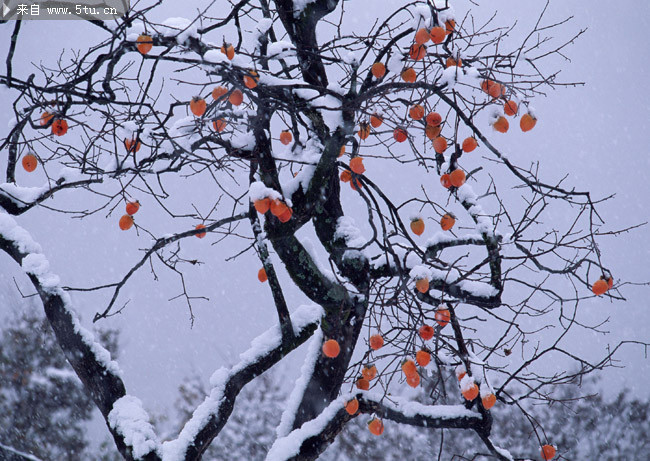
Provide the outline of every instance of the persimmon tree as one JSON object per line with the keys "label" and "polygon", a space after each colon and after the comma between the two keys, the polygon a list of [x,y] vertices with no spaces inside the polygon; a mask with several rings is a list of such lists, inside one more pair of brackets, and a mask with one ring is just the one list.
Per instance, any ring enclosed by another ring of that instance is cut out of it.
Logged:
{"label": "persimmon tree", "polygon": [[[15,22],[1,84],[12,93],[15,120],[2,136],[0,147],[6,154],[5,182],[0,187],[0,248],[24,269],[41,299],[60,346],[105,419],[119,452],[127,459],[198,460],[226,424],[241,388],[308,341],[307,359],[287,405],[267,459],[313,459],[323,452],[350,419],[368,415],[374,435],[395,424],[413,425],[424,431],[440,428],[473,430],[494,459],[539,459],[541,449],[554,441],[531,416],[530,452],[510,454],[492,438],[491,405],[513,405],[525,413],[526,401],[554,401],[548,389],[607,366],[622,343],[604,352],[601,360],[589,361],[567,347],[574,332],[600,328],[577,319],[579,302],[596,294],[616,300],[624,299],[598,247],[599,239],[628,229],[608,230],[596,208],[601,200],[574,188],[569,176],[553,182],[540,177],[538,161],[526,166],[507,157],[495,146],[513,130],[531,131],[538,120],[532,106],[534,98],[562,83],[545,62],[558,55],[580,34],[565,34],[566,22],[546,22],[545,6],[532,30],[516,43],[507,39],[513,27],[498,25],[499,18],[480,23],[467,11],[454,11],[446,1],[404,3],[378,14],[376,23],[351,28],[344,3],[334,0],[242,0],[228,5],[212,2],[190,19],[151,20],[162,1],[136,5],[122,20],[92,23],[99,39],[89,47],[42,64],[33,75],[17,75],[13,70],[22,24]],[[190,315],[201,294],[187,289],[186,271],[198,262],[182,245],[198,237],[219,245],[239,239],[260,257],[259,278],[270,289],[268,307],[277,311],[278,324],[270,328],[232,368],[217,370],[210,380],[211,389],[175,439],[161,443],[137,397],[127,394],[119,368],[76,318],[66,284],[50,271],[46,253],[9,215],[22,216],[67,191],[98,206],[68,213],[77,219],[103,213],[125,232],[138,232],[148,247],[121,278],[90,288],[106,292],[106,304],[96,310],[95,322],[130,311],[121,291],[142,266],[174,273]],[[207,211],[169,205],[179,187],[215,199]],[[151,229],[139,222],[138,201],[161,209],[168,217]],[[426,405],[395,396],[405,384],[427,388],[431,399]],[[286,284],[294,284],[314,305],[296,309],[284,295]],[[543,364],[560,359],[576,363],[578,372],[550,372]],[[321,247],[309,250],[297,231],[312,228]],[[20,184],[27,173],[41,177],[42,187],[28,188]],[[570,219],[555,224],[544,219],[550,211]]]}

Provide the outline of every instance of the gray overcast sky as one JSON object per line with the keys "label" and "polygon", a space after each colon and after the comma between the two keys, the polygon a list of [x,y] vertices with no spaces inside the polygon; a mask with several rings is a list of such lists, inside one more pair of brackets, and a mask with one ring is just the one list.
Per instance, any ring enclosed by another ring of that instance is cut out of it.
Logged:
{"label": "gray overcast sky", "polygon": [[[524,135],[516,131],[507,138],[496,138],[496,146],[522,165],[540,158],[542,177],[558,178],[566,174],[577,189],[589,189],[598,197],[616,192],[616,199],[599,207],[610,228],[622,227],[650,220],[650,208],[647,202],[650,195],[650,93],[646,85],[650,69],[648,31],[650,27],[650,1],[609,2],[588,0],[554,1],[549,7],[549,20],[575,16],[563,31],[566,37],[584,27],[589,29],[566,53],[572,62],[554,62],[562,71],[559,79],[569,82],[585,82],[584,86],[561,88],[533,101],[540,121],[533,131]],[[211,297],[209,302],[195,304],[195,328],[190,329],[187,310],[181,301],[166,301],[177,293],[177,280],[160,270],[160,281],[155,283],[146,267],[130,282],[121,299],[131,301],[123,314],[104,323],[121,330],[122,349],[119,357],[129,391],[141,398],[147,407],[161,411],[170,406],[183,377],[195,370],[207,379],[218,366],[231,364],[255,336],[276,321],[267,286],[257,283],[256,274],[259,263],[251,253],[234,262],[222,261],[243,246],[208,248],[208,238],[186,243],[188,253],[200,255],[208,264],[189,271],[195,293]],[[148,243],[147,238],[116,232],[116,216],[105,219],[102,214],[80,222],[40,209],[18,219],[42,245],[53,269],[68,286],[84,286],[112,282],[125,273]],[[595,320],[610,317],[610,337],[579,336],[580,347],[586,354],[622,339],[649,340],[648,287],[626,286],[623,291],[629,302],[611,303],[602,298],[582,304],[583,315]],[[60,49],[90,45],[98,30],[80,22],[24,22],[16,54],[14,74],[24,77],[33,71],[29,61],[48,63],[56,59]],[[649,281],[650,231],[645,227],[628,234],[603,240],[601,251],[617,279],[633,282]],[[623,349],[618,357],[626,368],[606,372],[607,382],[614,390],[626,385],[637,395],[649,397],[650,364],[639,347]],[[474,7],[476,17],[485,18],[497,10],[499,24],[520,23],[513,36],[526,32],[543,5],[543,1],[491,0]],[[371,24],[380,2],[347,1],[348,27]],[[73,295],[73,299],[86,324],[108,299],[103,295]],[[168,2],[158,18],[178,16],[191,17],[200,1]],[[18,274],[21,287],[28,287],[14,263],[4,256],[0,258],[0,273],[5,281]],[[10,95],[0,88],[0,130],[5,131],[10,115]],[[163,219],[152,203],[144,202],[138,219]],[[0,54],[5,57],[11,26],[0,25]],[[57,206],[77,209],[74,194],[57,197]],[[292,307],[305,301],[303,295],[288,287],[287,295]],[[471,4],[467,1],[455,1],[456,16],[462,17]],[[299,367],[300,350],[289,367],[292,377]],[[187,197],[179,187],[177,201],[201,201],[195,197]],[[393,181],[392,171],[379,174],[379,180]],[[4,170],[6,154],[1,156],[0,169]]]}

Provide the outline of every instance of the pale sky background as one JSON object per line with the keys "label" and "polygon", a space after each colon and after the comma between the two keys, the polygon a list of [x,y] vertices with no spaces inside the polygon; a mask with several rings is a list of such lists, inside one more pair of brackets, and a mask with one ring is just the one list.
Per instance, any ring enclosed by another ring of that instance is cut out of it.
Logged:
{"label": "pale sky background", "polygon": [[[560,88],[532,101],[540,121],[532,132],[523,135],[515,125],[506,137],[491,137],[499,149],[523,165],[540,158],[542,177],[558,179],[568,173],[577,190],[590,189],[596,198],[616,192],[616,198],[598,208],[611,230],[650,220],[650,184],[650,93],[646,85],[650,69],[648,33],[650,29],[650,2],[643,0],[612,2],[585,0],[555,0],[551,4],[547,21],[576,16],[561,32],[566,39],[583,27],[589,30],[565,52],[572,62],[552,61],[562,69],[561,81],[585,82],[584,86]],[[268,286],[257,283],[258,259],[250,253],[232,263],[223,260],[243,248],[244,242],[212,247],[209,238],[184,242],[186,251],[203,259],[207,264],[186,271],[194,293],[211,297],[209,302],[195,302],[196,325],[191,329],[185,304],[167,300],[178,293],[177,279],[159,270],[160,281],[154,282],[145,266],[123,291],[122,301],[131,300],[123,314],[103,322],[105,326],[120,330],[121,350],[119,359],[128,391],[143,400],[146,407],[160,413],[170,408],[184,377],[196,370],[206,380],[219,366],[232,364],[253,338],[277,321]],[[118,231],[116,223],[120,213],[107,218],[102,214],[78,221],[38,208],[17,219],[43,247],[54,272],[59,274],[64,285],[84,287],[116,281],[141,257],[137,250],[148,246],[148,238]],[[609,317],[609,336],[577,335],[574,346],[584,354],[603,353],[605,346],[626,338],[650,342],[649,287],[625,286],[622,292],[629,301],[612,303],[603,298],[583,302],[581,313],[592,321]],[[31,62],[51,63],[62,49],[90,45],[99,30],[81,22],[24,22],[14,61],[14,74],[24,78],[32,71]],[[636,283],[650,280],[650,229],[645,227],[621,236],[602,239],[600,248],[616,279]],[[649,398],[650,363],[641,347],[626,347],[617,355],[623,368],[604,371],[606,387],[612,392],[627,386],[638,397]],[[526,32],[545,2],[528,0],[489,0],[472,9],[479,19],[498,11],[497,24],[504,25],[519,21],[513,37]],[[372,23],[379,5],[394,6],[395,2],[347,1],[345,27],[356,28]],[[110,293],[72,294],[76,308],[88,326],[94,313],[106,306]],[[0,289],[12,288],[14,276],[22,288],[31,292],[26,278],[10,258],[0,255]],[[200,1],[169,2],[157,12],[158,18],[181,16],[191,18]],[[0,138],[6,133],[12,95],[0,88]],[[291,385],[301,364],[302,350],[296,351],[283,366],[287,370],[287,386]],[[151,225],[162,216],[147,197],[137,217]],[[306,300],[290,284],[282,271],[288,303],[293,309]],[[72,209],[87,207],[72,193],[56,198],[56,206]],[[12,24],[0,25],[0,55],[4,64]],[[386,185],[404,180],[399,171],[383,171],[375,176]],[[179,186],[175,203],[201,202],[200,198],[189,196]],[[453,1],[457,16],[461,18],[471,5],[470,1]],[[170,225],[168,232],[187,228],[192,223]],[[6,168],[6,153],[1,153],[0,171]],[[38,185],[42,179],[29,178],[27,185]],[[11,309],[2,301],[0,314]],[[25,173],[19,172],[19,180],[25,180]],[[93,200],[87,193],[82,200]],[[549,220],[564,218],[550,215]]]}

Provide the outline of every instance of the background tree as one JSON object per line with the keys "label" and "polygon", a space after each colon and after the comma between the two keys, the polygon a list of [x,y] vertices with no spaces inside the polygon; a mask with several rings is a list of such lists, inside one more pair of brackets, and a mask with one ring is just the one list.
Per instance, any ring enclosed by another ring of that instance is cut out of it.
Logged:
{"label": "background tree", "polygon": [[[40,67],[38,77],[12,75],[15,46],[11,45],[1,83],[13,91],[15,121],[0,146],[8,152],[6,183],[0,187],[0,247],[25,270],[38,293],[60,345],[105,418],[119,451],[128,459],[199,459],[223,428],[243,387],[311,337],[308,356],[268,455],[268,459],[313,459],[323,452],[352,417],[343,406],[356,393],[360,412],[418,427],[474,430],[493,458],[509,459],[493,440],[491,402],[520,407],[525,399],[553,402],[549,387],[572,383],[578,377],[607,366],[620,344],[605,352],[602,361],[588,362],[566,346],[574,330],[596,330],[600,327],[578,320],[579,301],[596,294],[623,299],[598,249],[598,239],[627,230],[607,230],[590,194],[574,190],[568,179],[548,184],[538,177],[536,162],[526,167],[514,163],[493,145],[484,130],[508,131],[510,113],[524,132],[533,128],[537,119],[530,100],[560,83],[556,71],[545,69],[544,58],[561,53],[580,33],[555,43],[551,36],[563,23],[545,23],[543,15],[521,44],[506,43],[509,28],[474,22],[469,14],[455,14],[447,2],[403,4],[364,31],[346,34],[340,26],[346,11],[335,1],[240,1],[225,13],[213,4],[192,20],[151,21],[157,3],[132,12],[116,24],[95,23],[104,39],[86,51]],[[42,250],[8,214],[21,215],[62,191],[89,192],[101,204],[72,214],[81,219],[128,204],[117,225],[125,231],[133,229],[154,242],[120,280],[83,289],[111,290],[106,306],[96,311],[95,322],[126,310],[120,293],[135,271],[147,264],[153,273],[167,269],[179,277],[180,294],[193,320],[192,305],[201,297],[187,290],[185,271],[202,261],[183,251],[184,239],[211,235],[215,243],[243,238],[259,256],[278,316],[278,325],[254,342],[239,364],[213,374],[209,392],[175,439],[161,444],[138,399],[127,394],[118,367],[76,320],[67,291],[50,269]],[[274,262],[281,261],[292,282],[316,305],[290,312]],[[403,385],[403,371],[410,385],[431,388],[426,404],[416,405],[392,396],[391,389]],[[209,205],[180,207],[173,203],[175,187],[204,192]],[[143,226],[135,196],[159,205],[166,218]],[[17,182],[17,166],[46,176],[42,188],[26,188]],[[577,362],[578,372],[549,372],[539,365],[558,356]],[[354,384],[369,361],[378,369],[369,392],[354,391]],[[411,178],[403,190],[380,178],[381,167],[403,171]],[[530,454],[552,440],[533,423]],[[431,354],[429,369],[401,363],[421,351]],[[312,227],[321,246],[311,250],[298,231]],[[424,222],[442,227],[425,242],[418,239]],[[560,223],[543,223],[550,208],[569,219]],[[172,71],[179,89],[168,86],[167,74]],[[12,44],[20,39],[20,23],[15,24]],[[478,143],[487,159],[472,155]],[[491,334],[478,327],[489,322]]]}
{"label": "background tree", "polygon": [[[44,459],[80,459],[89,457],[86,426],[91,419],[94,405],[78,378],[67,362],[46,319],[38,313],[36,303],[31,303],[29,308],[20,312],[15,311],[6,319],[0,332],[0,445]],[[106,332],[99,336],[103,344],[116,354],[117,337],[114,332]],[[0,458],[11,459],[9,450],[0,448]]]}

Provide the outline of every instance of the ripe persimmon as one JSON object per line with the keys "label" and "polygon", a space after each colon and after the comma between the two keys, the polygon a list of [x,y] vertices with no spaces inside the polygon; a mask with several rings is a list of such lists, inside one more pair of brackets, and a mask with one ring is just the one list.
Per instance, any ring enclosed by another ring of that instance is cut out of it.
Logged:
{"label": "ripe persimmon", "polygon": [[430,362],[431,358],[431,354],[427,351],[423,350],[419,350],[416,354],[416,360],[418,364],[422,367],[426,367]]}
{"label": "ripe persimmon", "polygon": [[456,370],[456,376],[459,382],[460,381],[466,376],[466,369],[465,371],[464,367],[458,367]]}
{"label": "ripe persimmon", "polygon": [[286,223],[287,222],[291,219],[293,212],[291,208],[287,207],[285,211],[283,212],[278,216],[277,215],[278,220],[282,223]]}
{"label": "ripe persimmon", "polygon": [[415,70],[410,67],[406,69],[401,73],[401,77],[405,82],[410,83],[414,83],[416,80],[417,75],[416,74]]}
{"label": "ripe persimmon", "polygon": [[418,218],[411,220],[410,226],[413,233],[419,236],[420,235],[424,232],[425,226],[424,222],[421,218]]}
{"label": "ripe persimmon", "polygon": [[393,135],[394,139],[398,142],[401,143],[407,140],[408,134],[406,130],[406,129],[399,127],[394,129]]}
{"label": "ripe persimmon", "polygon": [[456,59],[452,57],[448,57],[446,61],[446,68],[453,67],[462,67],[462,59],[460,58]]}
{"label": "ripe persimmon", "polygon": [[370,124],[373,128],[377,128],[382,125],[383,121],[382,117],[377,114],[374,114],[370,116]]}
{"label": "ripe persimmon", "polygon": [[238,106],[242,104],[243,100],[243,94],[240,89],[235,89],[230,95],[228,99],[231,104],[235,106]]}
{"label": "ripe persimmon", "polygon": [[613,277],[610,276],[607,280],[608,285],[608,289],[611,289],[613,287],[614,281]]}
{"label": "ripe persimmon", "polygon": [[37,168],[38,162],[37,158],[32,154],[26,154],[22,159],[22,165],[26,172],[32,172]]}
{"label": "ripe persimmon", "polygon": [[456,187],[460,187],[465,183],[466,177],[465,173],[462,169],[458,168],[450,173],[449,175],[450,181],[452,186]]}
{"label": "ripe persimmon", "polygon": [[541,456],[545,461],[551,460],[555,457],[556,453],[556,449],[552,446],[547,444],[542,446],[541,451]]}
{"label": "ripe persimmon", "polygon": [[191,99],[190,104],[190,109],[193,114],[198,117],[202,116],[205,113],[207,105],[205,100],[198,96],[196,96]]}
{"label": "ripe persimmon", "polygon": [[427,125],[434,126],[438,126],[442,123],[442,118],[440,114],[436,112],[430,112],[426,117],[426,121]]}
{"label": "ripe persimmon", "polygon": [[367,139],[370,134],[370,127],[368,123],[366,122],[360,122],[359,127],[360,125],[360,128],[358,132],[358,135],[361,140],[363,140]]}
{"label": "ripe persimmon", "polygon": [[384,427],[383,423],[380,419],[376,418],[373,418],[372,420],[368,422],[368,428],[371,433],[376,436],[380,436],[384,431]]}
{"label": "ripe persimmon", "polygon": [[138,36],[136,40],[137,44],[136,47],[142,55],[146,55],[152,49],[153,45],[153,41],[151,36],[145,35],[143,34]]}
{"label": "ripe persimmon", "polygon": [[218,100],[222,98],[228,91],[226,87],[220,86],[216,86],[213,90],[211,94],[214,100]]}
{"label": "ripe persimmon", "polygon": [[443,215],[440,221],[440,225],[443,231],[447,231],[453,228],[453,227],[455,223],[455,219],[452,214],[446,213],[447,214]]}
{"label": "ripe persimmon", "polygon": [[366,170],[364,165],[363,164],[363,158],[361,157],[355,157],[351,159],[349,164],[350,168],[354,173],[359,174],[363,174]]}
{"label": "ripe persimmon", "polygon": [[597,280],[592,286],[592,291],[595,295],[599,296],[605,293],[608,289],[608,285],[607,281],[602,279]]}
{"label": "ripe persimmon", "polygon": [[283,130],[280,135],[280,141],[283,145],[287,145],[291,143],[293,138],[290,130]]}
{"label": "ripe persimmon", "polygon": [[476,149],[477,145],[478,145],[476,139],[473,137],[468,137],[463,141],[462,146],[462,150],[467,153],[471,152]]}
{"label": "ripe persimmon", "polygon": [[[195,234],[196,237],[201,239],[205,237],[208,234],[205,232],[200,232]],[[197,230],[204,229],[207,227],[203,224],[198,224],[195,228]]]}
{"label": "ripe persimmon", "polygon": [[416,365],[414,361],[410,359],[407,359],[402,362],[401,368],[403,372],[406,377],[413,376],[417,374],[417,369]]}
{"label": "ripe persimmon", "polygon": [[447,189],[449,189],[452,185],[450,175],[445,173],[446,174],[441,175],[440,179],[441,185]]}
{"label": "ripe persimmon", "polygon": [[352,175],[350,171],[349,170],[345,170],[341,172],[340,176],[340,180],[343,182],[350,182],[351,178],[352,180]]}
{"label": "ripe persimmon", "polygon": [[256,87],[258,83],[257,83],[259,79],[258,73],[254,70],[249,70],[247,74],[243,76],[243,80],[244,84],[247,88],[252,89]]}
{"label": "ripe persimmon", "polygon": [[365,390],[367,391],[369,389],[370,383],[368,380],[362,377],[356,381],[356,387],[361,390]]}
{"label": "ripe persimmon", "polygon": [[497,131],[501,133],[505,133],[508,131],[509,127],[509,123],[507,119],[503,116],[499,116],[494,122],[493,124],[493,128]]}
{"label": "ripe persimmon", "polygon": [[266,197],[268,198],[259,199],[254,201],[254,206],[257,212],[263,214],[265,214],[270,208],[271,202],[270,198]]}
{"label": "ripe persimmon", "polygon": [[57,136],[62,136],[66,134],[68,130],[68,125],[66,120],[61,119],[57,119],[52,123],[51,128],[52,133]]}
{"label": "ripe persimmon", "polygon": [[537,120],[536,118],[529,113],[526,113],[521,117],[520,122],[520,127],[523,132],[526,132],[532,130],[536,124]]}
{"label": "ripe persimmon", "polygon": [[369,339],[369,344],[371,349],[373,350],[377,350],[384,346],[384,342],[383,337],[379,334],[374,334],[376,335],[372,335]]}
{"label": "ripe persimmon", "polygon": [[424,109],[421,105],[417,104],[416,104],[409,109],[409,116],[414,120],[420,120],[425,117],[424,116]]}
{"label": "ripe persimmon", "polygon": [[409,49],[409,57],[413,60],[418,61],[423,59],[426,55],[426,45],[412,44]]}
{"label": "ripe persimmon", "polygon": [[438,26],[433,28],[430,31],[430,37],[431,41],[435,44],[439,44],[443,42],[445,38],[446,34],[445,28],[441,27]]}
{"label": "ripe persimmon", "polygon": [[429,31],[425,28],[421,28],[416,32],[415,36],[415,40],[414,38],[415,43],[420,45],[424,44],[429,41],[430,37],[429,35]]}
{"label": "ripe persimmon", "polygon": [[271,201],[270,208],[271,212],[274,216],[278,217],[285,212],[288,208],[286,204],[282,201],[278,199],[276,199]]}
{"label": "ripe persimmon", "polygon": [[363,377],[369,381],[372,381],[377,375],[377,369],[375,365],[373,364],[368,364],[363,367],[361,372]]}
{"label": "ripe persimmon", "polygon": [[469,401],[473,401],[479,394],[479,389],[476,383],[472,382],[470,385],[465,387],[461,392],[464,398]]}
{"label": "ripe persimmon", "polygon": [[54,116],[54,115],[46,111],[45,111],[41,114],[40,121],[40,125],[43,126],[47,125],[49,122]]}
{"label": "ripe persimmon", "polygon": [[264,267],[263,267],[259,269],[258,274],[257,276],[259,281],[262,283],[266,282],[268,279],[267,274]]}
{"label": "ripe persimmon", "polygon": [[371,67],[371,72],[374,77],[378,79],[382,78],[384,76],[386,72],[386,68],[384,64],[380,62],[375,62]]}
{"label": "ripe persimmon", "polygon": [[359,403],[357,399],[353,397],[353,399],[347,402],[346,401],[345,408],[346,412],[350,415],[355,415],[359,408]]}
{"label": "ripe persimmon", "polygon": [[134,219],[131,215],[125,214],[120,219],[118,224],[120,229],[124,231],[129,229],[133,226],[134,220]]}
{"label": "ripe persimmon", "polygon": [[449,309],[440,309],[438,310],[437,310],[434,317],[437,323],[443,328],[448,324],[451,318]]}
{"label": "ripe persimmon", "polygon": [[416,372],[414,375],[406,377],[406,381],[408,385],[414,388],[416,388],[420,383],[420,379],[421,381],[420,375]]}
{"label": "ripe persimmon", "polygon": [[482,401],[483,407],[487,410],[491,409],[495,404],[496,402],[496,397],[494,394],[490,393],[482,397]]}
{"label": "ripe persimmon", "polygon": [[224,119],[220,118],[213,121],[213,128],[219,133],[223,132],[225,129],[227,125],[227,123]]}
{"label": "ripe persimmon", "polygon": [[350,186],[352,190],[356,191],[361,189],[363,186],[361,182],[358,178],[353,177],[350,182]]}
{"label": "ripe persimmon", "polygon": [[133,215],[137,213],[140,207],[140,203],[138,200],[134,200],[136,201],[127,202],[125,207],[127,215]]}
{"label": "ripe persimmon", "polygon": [[342,146],[341,147],[339,153],[338,158],[342,157],[345,153],[345,145],[344,145]]}
{"label": "ripe persimmon", "polygon": [[426,278],[421,278],[417,280],[415,285],[417,290],[421,293],[427,293],[429,290],[429,280]]}
{"label": "ripe persimmon", "polygon": [[517,114],[518,108],[517,104],[514,100],[509,100],[504,103],[504,113],[509,116],[514,116]]}
{"label": "ripe persimmon", "polygon": [[440,135],[441,131],[441,126],[437,126],[427,125],[425,129],[425,134],[428,139],[432,140],[436,138]]}
{"label": "ripe persimmon", "polygon": [[499,98],[505,94],[505,87],[501,84],[492,80],[487,79],[482,81],[481,85],[481,89],[486,93],[490,95],[494,99]]}
{"label": "ripe persimmon", "polygon": [[322,348],[323,353],[326,357],[330,358],[334,358],[338,356],[340,352],[340,347],[337,341],[333,339],[329,339],[323,343]]}
{"label": "ripe persimmon", "polygon": [[440,136],[437,136],[433,141],[433,147],[435,151],[439,154],[443,154],[447,148],[447,141],[444,137]]}
{"label": "ripe persimmon", "polygon": [[231,60],[234,58],[235,52],[233,45],[229,43],[224,42],[222,46],[221,47],[221,53],[225,54],[228,59]]}
{"label": "ripe persimmon", "polygon": [[434,335],[435,331],[433,327],[429,325],[425,324],[420,327],[418,331],[421,338],[426,341],[432,339]]}
{"label": "ripe persimmon", "polygon": [[130,153],[139,151],[141,146],[141,142],[140,141],[133,138],[124,138],[124,143],[126,150]]}
{"label": "ripe persimmon", "polygon": [[456,24],[454,19],[450,19],[445,22],[445,31],[446,35],[448,35],[452,33],[454,31],[455,27]]}

